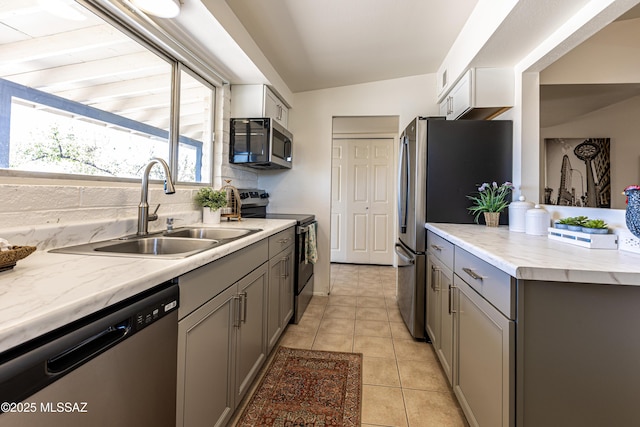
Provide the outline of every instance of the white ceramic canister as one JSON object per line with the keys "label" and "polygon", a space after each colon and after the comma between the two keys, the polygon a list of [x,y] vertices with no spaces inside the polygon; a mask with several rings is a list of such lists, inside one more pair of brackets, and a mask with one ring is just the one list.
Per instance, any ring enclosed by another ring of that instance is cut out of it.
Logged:
{"label": "white ceramic canister", "polygon": [[514,201],[510,203],[508,207],[509,223],[509,230],[516,232],[526,232],[526,212],[530,209],[534,208],[534,204],[530,202],[526,202],[524,196],[520,196],[518,201]]}
{"label": "white ceramic canister", "polygon": [[548,229],[550,226],[550,214],[543,208],[539,205],[536,204],[533,209],[529,209],[526,213],[526,234],[535,235],[548,235]]}

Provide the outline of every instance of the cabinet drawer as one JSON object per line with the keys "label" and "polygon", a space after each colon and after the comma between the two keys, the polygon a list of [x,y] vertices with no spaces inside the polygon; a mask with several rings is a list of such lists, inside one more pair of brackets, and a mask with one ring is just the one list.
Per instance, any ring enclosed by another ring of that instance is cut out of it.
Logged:
{"label": "cabinet drawer", "polygon": [[453,270],[454,260],[454,245],[450,242],[438,235],[430,231],[427,231],[427,250],[435,256],[441,261],[450,269]]}
{"label": "cabinet drawer", "polygon": [[455,251],[454,272],[490,303],[510,319],[515,319],[515,280],[508,274],[468,252],[456,246]]}
{"label": "cabinet drawer", "polygon": [[189,272],[179,277],[180,297],[179,318],[181,319],[221,292],[268,260],[268,248],[267,239],[262,240],[231,254]]}
{"label": "cabinet drawer", "polygon": [[269,256],[271,257],[277,254],[286,248],[294,243],[295,235],[295,227],[292,227],[269,237]]}

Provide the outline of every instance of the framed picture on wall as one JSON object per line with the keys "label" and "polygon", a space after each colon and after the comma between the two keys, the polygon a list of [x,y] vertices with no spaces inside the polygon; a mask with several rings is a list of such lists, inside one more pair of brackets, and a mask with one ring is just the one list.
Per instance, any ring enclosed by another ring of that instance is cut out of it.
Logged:
{"label": "framed picture on wall", "polygon": [[545,203],[563,206],[576,206],[606,208],[611,208],[610,150],[610,138],[546,138],[545,142],[546,160]]}

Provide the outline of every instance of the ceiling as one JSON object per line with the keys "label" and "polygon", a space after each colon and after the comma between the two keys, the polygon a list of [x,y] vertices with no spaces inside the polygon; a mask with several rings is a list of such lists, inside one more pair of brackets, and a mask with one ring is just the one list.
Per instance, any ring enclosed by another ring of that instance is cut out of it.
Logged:
{"label": "ceiling", "polygon": [[349,85],[436,72],[475,6],[478,0],[449,0],[445,2],[429,0],[225,0],[247,31],[292,92],[297,92]]}
{"label": "ceiling", "polygon": [[[617,83],[609,82],[608,83],[574,84],[540,84],[540,127],[545,128],[563,124],[585,115],[608,107],[634,97],[640,96],[640,82]],[[599,51],[597,45],[608,46],[613,53],[617,49],[611,43],[615,40],[610,37],[602,40],[601,35],[606,31],[600,31],[577,47],[574,51],[586,49],[589,53],[589,58],[596,62],[600,58],[594,53]],[[628,38],[622,33],[615,41],[630,50],[640,50],[640,41],[634,37]],[[640,4],[619,17],[616,21],[623,21],[640,18]],[[568,60],[571,65],[571,59],[569,55],[559,59],[558,63]],[[615,22],[607,28],[614,28]],[[543,70],[541,76],[545,75]],[[607,60],[612,60],[613,56]]]}
{"label": "ceiling", "polygon": [[[449,0],[445,3],[432,0],[268,0],[202,0],[208,3],[225,2],[282,79],[293,93],[436,72],[477,4],[479,0]],[[569,19],[587,5],[590,0],[521,0],[516,3],[508,16],[473,60],[470,66],[485,67],[508,67],[516,65]],[[640,15],[640,8],[636,7],[620,19],[631,19]]]}

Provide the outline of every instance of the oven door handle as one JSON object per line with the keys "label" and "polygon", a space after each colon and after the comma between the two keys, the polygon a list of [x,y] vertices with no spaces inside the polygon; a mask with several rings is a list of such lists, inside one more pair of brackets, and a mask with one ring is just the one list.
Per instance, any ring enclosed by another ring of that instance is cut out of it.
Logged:
{"label": "oven door handle", "polygon": [[[297,226],[296,229],[296,234],[303,234],[308,232],[309,228],[309,226]],[[317,221],[313,221],[311,224],[317,223]]]}

